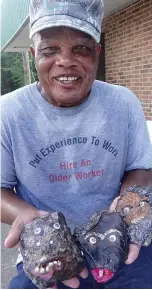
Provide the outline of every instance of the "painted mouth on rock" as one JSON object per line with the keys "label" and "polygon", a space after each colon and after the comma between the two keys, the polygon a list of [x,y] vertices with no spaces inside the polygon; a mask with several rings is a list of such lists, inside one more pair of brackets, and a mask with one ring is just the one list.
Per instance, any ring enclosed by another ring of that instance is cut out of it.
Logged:
{"label": "painted mouth on rock", "polygon": [[135,224],[139,222],[145,218],[145,214],[143,215],[142,215],[133,219],[132,218],[131,224]]}
{"label": "painted mouth on rock", "polygon": [[109,281],[114,276],[114,272],[113,272],[110,270],[102,268],[94,268],[96,269],[92,269],[91,272],[95,280],[99,283],[104,283]]}
{"label": "painted mouth on rock", "polygon": [[34,270],[33,273],[36,276],[38,276],[45,279],[49,279],[53,276],[54,272],[60,271],[62,267],[62,265],[61,261],[57,260],[53,260],[55,261],[44,262],[46,263],[41,263],[37,264],[37,265]]}

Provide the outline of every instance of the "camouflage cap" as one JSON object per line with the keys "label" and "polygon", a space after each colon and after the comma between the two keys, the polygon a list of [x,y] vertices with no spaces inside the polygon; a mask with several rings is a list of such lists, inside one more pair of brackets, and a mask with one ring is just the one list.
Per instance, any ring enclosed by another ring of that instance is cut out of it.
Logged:
{"label": "camouflage cap", "polygon": [[65,26],[79,30],[88,34],[91,36],[98,42],[100,41],[101,29],[104,11],[104,7],[103,0],[30,0],[30,12],[29,10],[30,17],[30,38],[32,38],[34,34],[42,30],[53,27]]}

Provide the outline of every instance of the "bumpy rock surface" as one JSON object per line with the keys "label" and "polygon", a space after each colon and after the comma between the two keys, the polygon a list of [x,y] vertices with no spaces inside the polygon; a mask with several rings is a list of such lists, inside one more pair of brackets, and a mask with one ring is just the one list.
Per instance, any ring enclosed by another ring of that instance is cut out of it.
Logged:
{"label": "bumpy rock surface", "polygon": [[128,245],[126,224],[118,213],[114,212],[104,211],[95,213],[90,219],[86,225],[79,229],[75,229],[74,235],[79,247],[80,247],[83,252],[86,259],[90,267],[93,276],[98,283],[103,283],[108,281],[112,278],[114,274],[118,269],[121,263],[127,258],[128,252]]}
{"label": "bumpy rock surface", "polygon": [[124,219],[128,226],[128,234],[130,241],[130,242],[138,244],[144,246],[149,246],[152,240],[152,188],[146,187],[135,186],[130,188],[126,190],[126,192],[122,194],[118,200],[116,208],[116,210]]}
{"label": "bumpy rock surface", "polygon": [[21,246],[21,252],[23,256],[23,264],[24,270],[27,275],[38,288],[47,288],[52,287],[56,282],[66,280],[75,276],[82,270],[83,266],[83,260],[80,251],[77,246],[67,225],[64,217],[62,213],[51,213],[51,214],[38,218],[34,220],[30,223],[25,225],[25,227],[20,237]]}

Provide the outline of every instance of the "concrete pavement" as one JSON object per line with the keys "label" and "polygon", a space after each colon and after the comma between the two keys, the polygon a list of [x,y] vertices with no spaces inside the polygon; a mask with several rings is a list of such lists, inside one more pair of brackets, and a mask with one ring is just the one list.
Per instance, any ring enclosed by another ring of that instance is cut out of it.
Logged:
{"label": "concrete pavement", "polygon": [[1,224],[1,289],[8,289],[8,286],[9,282],[14,275],[16,275],[16,267],[15,269],[16,264],[16,260],[18,255],[18,251],[17,248],[7,249],[4,246],[4,241],[7,236],[8,232],[9,232],[10,226],[3,224]]}

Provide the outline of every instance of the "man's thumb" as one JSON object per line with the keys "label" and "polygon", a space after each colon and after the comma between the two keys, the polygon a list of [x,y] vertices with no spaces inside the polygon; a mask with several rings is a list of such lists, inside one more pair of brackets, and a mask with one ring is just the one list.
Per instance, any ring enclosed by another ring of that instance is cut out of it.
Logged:
{"label": "man's thumb", "polygon": [[21,232],[22,232],[25,225],[26,224],[32,221],[32,220],[41,216],[48,215],[49,213],[45,211],[37,211],[29,215],[28,214],[20,216],[17,217],[13,223],[10,231],[7,238],[6,239],[4,243],[4,246],[7,248],[11,248],[17,245],[18,244]]}
{"label": "man's thumb", "polygon": [[126,259],[125,264],[129,264],[128,265],[134,262],[137,258],[139,254],[141,246],[139,245],[134,244],[130,244],[129,247],[129,252],[127,260]]}
{"label": "man's thumb", "polygon": [[13,223],[10,231],[9,232],[7,237],[4,243],[4,246],[7,248],[11,248],[17,245],[18,244],[20,235],[24,227],[24,223],[22,219],[19,217],[17,217]]}

